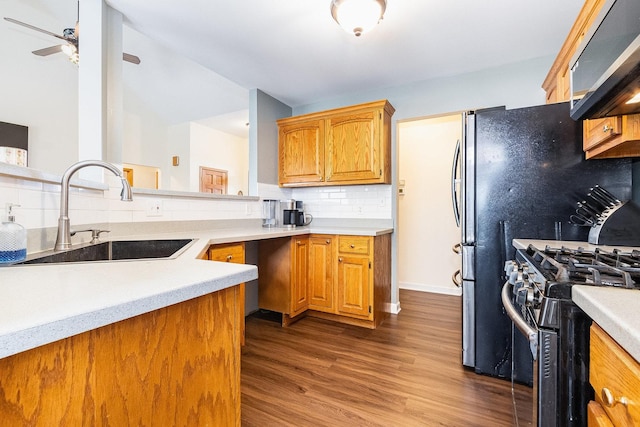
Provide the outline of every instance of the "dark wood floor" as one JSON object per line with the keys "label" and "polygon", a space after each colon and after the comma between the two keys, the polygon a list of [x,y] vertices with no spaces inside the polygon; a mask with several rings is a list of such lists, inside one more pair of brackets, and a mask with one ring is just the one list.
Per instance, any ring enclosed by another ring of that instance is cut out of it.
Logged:
{"label": "dark wood floor", "polygon": [[[402,290],[400,296],[402,309],[399,315],[393,315],[374,331],[308,317],[286,328],[281,328],[277,323],[255,317],[246,318],[246,345],[242,351],[242,426],[251,426],[513,426],[510,382],[475,374],[461,366],[460,357],[461,339],[460,335],[461,313],[459,297]],[[530,399],[531,389],[524,386],[516,386],[518,399]]]}

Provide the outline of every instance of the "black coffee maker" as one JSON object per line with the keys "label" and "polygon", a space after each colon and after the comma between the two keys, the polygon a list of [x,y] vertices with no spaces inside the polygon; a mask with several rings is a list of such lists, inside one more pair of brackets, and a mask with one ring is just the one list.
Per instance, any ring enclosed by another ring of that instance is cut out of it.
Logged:
{"label": "black coffee maker", "polygon": [[282,217],[282,221],[279,221],[283,228],[295,228],[297,224],[298,220],[298,211],[296,207],[296,200],[292,199],[285,200],[280,200],[280,210]]}
{"label": "black coffee maker", "polygon": [[305,226],[311,224],[312,216],[304,213],[302,201],[291,199],[286,200],[281,200],[280,205],[281,219],[280,223],[283,228],[294,228],[297,226]]}

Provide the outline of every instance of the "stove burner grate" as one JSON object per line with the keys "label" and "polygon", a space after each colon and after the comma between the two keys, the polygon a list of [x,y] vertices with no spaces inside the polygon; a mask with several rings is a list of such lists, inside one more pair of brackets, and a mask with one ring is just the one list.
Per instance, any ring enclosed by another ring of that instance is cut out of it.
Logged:
{"label": "stove burner grate", "polygon": [[563,283],[572,282],[576,284],[589,284],[599,286],[611,286],[631,289],[640,287],[640,251],[635,250],[627,252],[616,249],[606,251],[599,248],[591,251],[582,248],[574,249],[569,249],[565,247],[557,248],[546,246],[544,250],[539,250],[530,244],[526,252],[534,263],[536,270],[542,270],[547,277],[551,277],[556,283]]}

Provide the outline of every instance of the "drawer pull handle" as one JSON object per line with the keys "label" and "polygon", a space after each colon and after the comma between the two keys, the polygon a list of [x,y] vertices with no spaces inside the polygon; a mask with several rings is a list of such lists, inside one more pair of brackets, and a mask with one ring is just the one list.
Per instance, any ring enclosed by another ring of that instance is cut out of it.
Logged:
{"label": "drawer pull handle", "polygon": [[351,243],[350,248],[354,249],[356,247],[354,246],[356,245],[352,244]]}
{"label": "drawer pull handle", "polygon": [[623,396],[619,398],[615,398],[612,393],[607,387],[603,387],[601,393],[601,397],[603,402],[607,407],[611,408],[618,404],[620,404],[626,407],[628,404],[628,399]]}
{"label": "drawer pull handle", "polygon": [[228,255],[226,258],[228,263],[229,262],[232,260],[232,255]]}

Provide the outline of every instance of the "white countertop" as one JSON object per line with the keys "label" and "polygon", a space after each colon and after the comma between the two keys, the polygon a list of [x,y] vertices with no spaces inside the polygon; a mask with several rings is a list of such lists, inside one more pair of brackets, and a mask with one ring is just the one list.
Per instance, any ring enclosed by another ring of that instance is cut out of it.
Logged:
{"label": "white countertop", "polygon": [[[600,326],[637,361],[640,363],[640,289],[625,289],[606,287],[585,286],[579,285],[572,287],[572,298],[575,303]],[[547,245],[558,248],[562,246],[572,249],[582,248],[586,250],[593,250],[597,248],[608,250],[614,248],[602,245],[592,245],[586,242],[520,239],[513,239],[513,245],[518,249],[524,249],[531,243],[540,250]],[[637,249],[637,247],[616,247],[622,251]]]}
{"label": "white countertop", "polygon": [[572,298],[576,304],[600,326],[637,361],[640,363],[640,291],[636,289],[626,289],[586,286],[573,286],[572,291]]}
{"label": "white countertop", "polygon": [[161,233],[150,235],[128,237],[127,240],[193,238],[197,240],[176,258],[151,260],[29,265],[0,266],[0,358],[5,357],[125,319],[258,278],[257,266],[223,263],[198,259],[211,244],[257,240],[313,233],[364,235],[374,236],[391,233],[393,229],[385,228],[304,227],[292,229],[251,227],[239,229],[217,229],[208,231]]}

